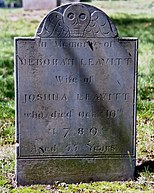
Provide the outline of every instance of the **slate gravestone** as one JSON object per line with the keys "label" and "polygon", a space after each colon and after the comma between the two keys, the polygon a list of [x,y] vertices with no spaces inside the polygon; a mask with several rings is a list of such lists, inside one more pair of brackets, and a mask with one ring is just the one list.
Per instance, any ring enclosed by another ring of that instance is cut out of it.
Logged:
{"label": "slate gravestone", "polygon": [[137,38],[119,38],[117,32],[116,28],[109,17],[102,11],[92,6],[80,4],[69,4],[59,7],[51,12],[43,19],[38,28],[34,38],[15,38],[15,45],[16,95],[16,123],[17,145],[17,158],[16,173],[18,184],[22,185],[39,183],[44,184],[52,183],[55,181],[64,181],[68,183],[97,181],[98,180],[126,180],[133,178],[135,167],[135,131],[136,109],[136,84],[137,62]]}

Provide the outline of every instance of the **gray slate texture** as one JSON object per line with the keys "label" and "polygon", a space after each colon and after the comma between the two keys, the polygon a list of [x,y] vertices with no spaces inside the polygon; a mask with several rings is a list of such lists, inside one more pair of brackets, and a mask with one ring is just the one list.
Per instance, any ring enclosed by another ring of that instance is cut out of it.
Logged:
{"label": "gray slate texture", "polygon": [[80,4],[69,4],[59,7],[51,12],[43,19],[38,28],[34,38],[15,38],[15,64],[16,86],[16,122],[17,154],[16,177],[19,185],[36,184],[51,184],[55,181],[64,181],[68,183],[85,182],[105,180],[108,181],[133,179],[135,168],[135,138],[136,116],[136,89],[137,67],[137,38],[119,38],[116,27],[105,13],[94,6]]}

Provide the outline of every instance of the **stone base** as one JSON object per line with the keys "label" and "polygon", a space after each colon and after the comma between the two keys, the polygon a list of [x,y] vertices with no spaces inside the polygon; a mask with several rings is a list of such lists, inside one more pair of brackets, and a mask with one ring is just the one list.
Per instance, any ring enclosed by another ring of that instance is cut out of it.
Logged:
{"label": "stone base", "polygon": [[130,158],[112,158],[108,159],[96,158],[49,158],[45,159],[17,159],[17,166],[16,171],[17,181],[18,185],[44,184],[52,184],[56,181],[64,182],[69,183],[90,182],[95,181],[125,181],[134,178],[135,166],[135,159],[130,160]]}

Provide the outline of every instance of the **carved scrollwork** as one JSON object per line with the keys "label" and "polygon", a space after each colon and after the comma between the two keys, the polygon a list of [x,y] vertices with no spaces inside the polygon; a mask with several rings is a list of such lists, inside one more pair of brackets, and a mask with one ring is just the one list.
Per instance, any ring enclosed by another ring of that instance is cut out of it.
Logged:
{"label": "carved scrollwork", "polygon": [[43,23],[42,31],[36,35],[39,36],[43,38],[57,37],[61,37],[63,38],[71,36],[69,34],[69,29],[65,24],[63,19],[63,15],[61,13],[54,11],[55,12],[51,12],[51,14],[49,14],[45,20],[44,25]]}
{"label": "carved scrollwork", "polygon": [[102,11],[94,7],[77,3],[77,4],[66,5],[56,9],[56,10],[50,12],[42,22],[39,27],[37,31],[36,36],[43,38],[48,38],[55,37],[59,38],[78,37],[117,37],[117,31],[115,26],[112,22],[110,18]]}
{"label": "carved scrollwork", "polygon": [[97,11],[96,11],[91,14],[91,19],[89,24],[85,30],[84,34],[85,34],[86,37],[115,37],[117,34],[115,26],[112,24],[111,20],[107,17],[106,16],[103,12]]}

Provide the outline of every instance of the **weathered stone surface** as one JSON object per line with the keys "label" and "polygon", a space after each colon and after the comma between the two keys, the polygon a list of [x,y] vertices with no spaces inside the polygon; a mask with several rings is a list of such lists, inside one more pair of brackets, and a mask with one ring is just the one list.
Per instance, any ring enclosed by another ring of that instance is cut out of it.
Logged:
{"label": "weathered stone surface", "polygon": [[16,59],[16,115],[17,143],[19,143],[17,150],[17,172],[16,170],[18,184],[52,183],[56,180],[70,182],[87,182],[93,180],[125,180],[133,178],[135,167],[135,136],[136,102],[136,83],[137,61],[137,39],[129,38],[118,38],[116,28],[105,13],[92,6],[80,4],[74,4],[72,5],[65,5],[49,13],[43,20],[37,30],[35,38],[17,38],[15,42],[16,48],[15,61]]}
{"label": "weathered stone surface", "polygon": [[97,38],[104,37],[116,37],[117,35],[117,31],[115,26],[110,19],[105,13],[98,9],[91,6],[86,5],[77,3],[77,4],[72,5],[68,4],[69,5],[61,6],[64,8],[59,8],[49,13],[43,20],[38,28],[36,36],[38,36],[42,38],[60,38],[79,37],[85,37],[90,38],[99,37]]}
{"label": "weathered stone surface", "polygon": [[50,10],[56,7],[57,5],[57,0],[23,0],[23,8],[26,10]]}
{"label": "weathered stone surface", "polygon": [[44,158],[34,159],[19,159],[17,167],[18,173],[17,179],[19,183],[23,185],[30,184],[52,184],[57,181],[69,183],[86,182],[106,180],[106,181],[125,180],[132,179],[134,170],[135,163],[135,159],[130,160],[127,158],[117,156],[117,158],[111,158],[111,156],[106,157],[100,159],[96,157],[90,158],[62,158],[50,158],[42,159]]}

